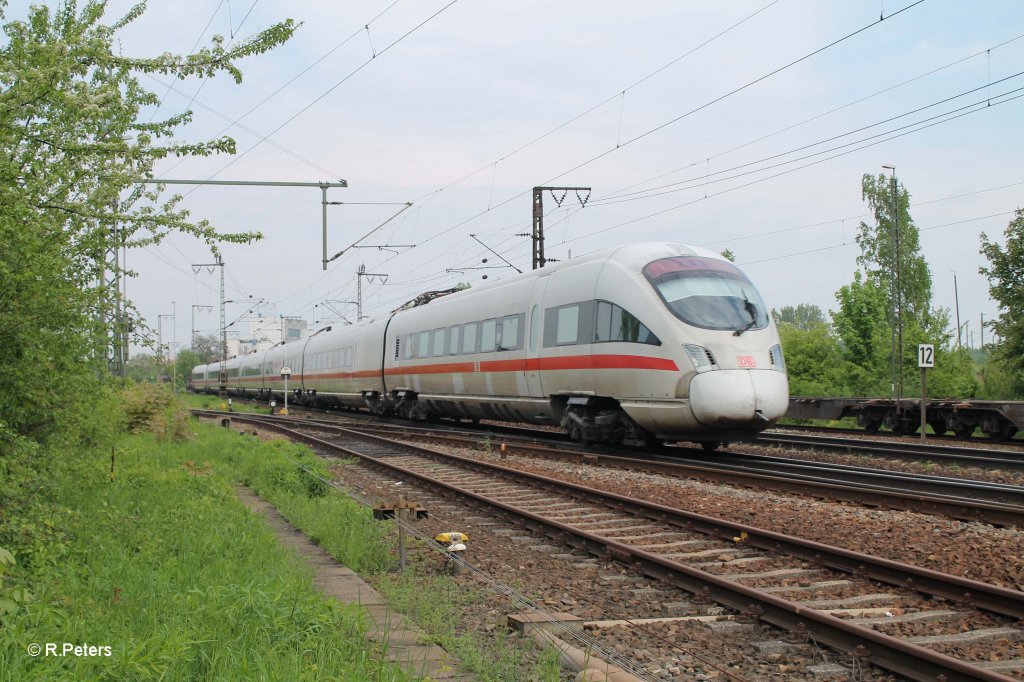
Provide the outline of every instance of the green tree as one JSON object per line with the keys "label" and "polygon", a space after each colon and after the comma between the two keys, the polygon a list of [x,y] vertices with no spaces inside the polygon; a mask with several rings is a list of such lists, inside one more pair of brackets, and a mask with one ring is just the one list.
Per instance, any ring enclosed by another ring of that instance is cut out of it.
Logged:
{"label": "green tree", "polygon": [[874,176],[866,173],[862,178],[862,198],[867,201],[876,221],[873,226],[861,221],[856,240],[862,251],[857,261],[869,278],[878,283],[886,296],[887,310],[901,313],[904,320],[927,321],[931,313],[931,275],[927,264],[920,252],[919,232],[909,211],[910,196],[905,186],[897,187],[895,181],[882,175]]}
{"label": "green tree", "polygon": [[788,324],[806,332],[821,325],[827,325],[827,318],[819,306],[803,303],[796,306],[784,306],[778,310],[772,309],[772,315],[777,325]]}
{"label": "green tree", "polygon": [[1000,382],[1013,394],[1005,397],[1024,397],[1024,209],[1018,209],[1004,231],[1005,247],[990,239],[984,232],[981,236],[981,252],[988,261],[989,265],[978,270],[988,278],[990,295],[999,305],[999,317],[989,323],[993,332],[998,335],[1000,342],[994,348],[995,364],[1002,366],[992,370],[992,376],[1007,375]]}
{"label": "green tree", "polygon": [[785,356],[791,394],[795,396],[838,396],[847,395],[844,385],[845,377],[845,361],[839,344],[825,323],[817,324],[806,329],[784,322],[779,325],[779,332]]}
{"label": "green tree", "polygon": [[129,379],[137,383],[158,382],[163,374],[157,364],[156,357],[148,353],[139,353],[129,359],[126,364],[126,374]]}
{"label": "green tree", "polygon": [[889,395],[891,385],[890,361],[892,342],[892,331],[887,307],[888,297],[876,281],[857,270],[853,282],[840,288],[836,295],[838,310],[833,313],[833,326],[841,343],[843,356],[848,363],[843,383],[855,394],[869,396]]}
{"label": "green tree", "polygon": [[[139,178],[151,177],[154,163],[170,156],[201,156],[235,151],[230,137],[194,143],[174,142],[174,133],[191,119],[191,111],[148,123],[139,111],[158,104],[160,97],[142,87],[139,74],[208,78],[224,71],[240,82],[235,60],[269,50],[290,38],[296,27],[289,19],[229,48],[216,36],[211,46],[188,56],[129,57],[121,54],[116,34],[145,11],[139,4],[121,19],[104,25],[105,2],[93,0],[78,6],[73,0],[52,9],[42,4],[29,7],[26,20],[8,21],[3,3],[0,12],[5,40],[0,50],[0,270],[0,439],[22,435],[41,441],[56,433],[70,434],[89,415],[75,413],[99,396],[104,369],[96,351],[106,345],[106,333],[100,322],[117,292],[99,285],[99,264],[106,249],[121,244],[133,247],[155,244],[171,232],[187,233],[204,241],[215,251],[217,241],[248,242],[259,234],[223,235],[205,221],[196,221],[179,205],[180,195],[162,198],[163,188],[135,184]],[[116,241],[111,237],[114,224],[118,227]]]}
{"label": "green tree", "polygon": [[198,357],[199,361],[197,364],[207,364],[219,360],[221,355],[221,338],[216,334],[205,335],[197,334],[190,350]]}
{"label": "green tree", "polygon": [[948,309],[932,308],[932,284],[930,270],[920,251],[919,232],[909,211],[910,193],[890,178],[865,174],[862,178],[862,197],[867,201],[875,219],[873,226],[861,221],[856,240],[862,251],[857,261],[862,270],[858,270],[853,283],[842,288],[837,294],[839,309],[834,316],[834,322],[850,367],[849,381],[855,390],[869,396],[889,396],[899,384],[902,375],[903,396],[919,394],[920,382],[916,361],[917,343],[930,343],[936,346],[936,369],[930,373],[929,396],[970,397],[978,391],[972,361],[967,355],[953,353],[950,346]]}

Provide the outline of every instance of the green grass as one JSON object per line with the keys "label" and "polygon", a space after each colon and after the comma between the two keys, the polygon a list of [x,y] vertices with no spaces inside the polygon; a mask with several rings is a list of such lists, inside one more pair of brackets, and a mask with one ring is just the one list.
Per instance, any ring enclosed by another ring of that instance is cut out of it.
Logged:
{"label": "green grass", "polygon": [[[523,647],[515,645],[505,627],[503,614],[496,614],[491,632],[470,631],[462,628],[460,609],[480,599],[479,593],[467,590],[450,576],[414,573],[418,562],[412,561],[406,574],[387,573],[396,564],[397,544],[394,523],[373,521],[371,511],[333,490],[297,466],[295,462],[327,476],[325,464],[305,446],[278,440],[263,443],[252,437],[241,437],[227,429],[214,428],[214,447],[207,449],[214,467],[228,466],[239,481],[253,488],[263,497],[274,504],[289,521],[341,562],[371,580],[395,609],[411,617],[432,641],[457,657],[463,666],[484,681],[560,680],[557,654],[551,649],[541,652],[536,662],[529,661]],[[524,647],[535,651],[532,641]],[[410,546],[417,542],[409,537]]]}
{"label": "green grass", "polygon": [[[195,409],[218,410],[229,410],[228,398],[222,398],[216,395],[189,393],[183,393],[180,398],[188,408]],[[246,413],[255,413],[266,414],[270,412],[268,403],[254,401],[250,402],[232,398],[230,407],[233,412]]]}
{"label": "green grass", "polygon": [[[215,442],[225,445],[209,449],[214,466],[227,465],[239,481],[253,488],[263,497],[274,504],[289,521],[347,566],[371,579],[393,607],[413,619],[432,641],[457,657],[463,666],[484,681],[560,680],[557,654],[551,649],[542,652],[535,664],[528,660],[523,647],[514,646],[505,627],[503,614],[497,614],[490,633],[465,630],[461,625],[460,609],[479,600],[480,594],[466,589],[449,576],[415,575],[415,561],[404,575],[387,573],[396,564],[397,544],[393,523],[373,521],[371,511],[330,488],[294,464],[299,463],[329,478],[323,460],[313,455],[306,446],[278,440],[261,443],[254,438],[238,436],[226,429],[216,429]],[[417,541],[407,538],[411,546]]]}
{"label": "green grass", "polygon": [[[233,488],[238,482],[250,486],[329,553],[379,586],[390,603],[418,623],[430,640],[446,648],[483,681],[559,680],[557,657],[551,650],[540,653],[505,630],[501,613],[485,631],[470,631],[460,624],[460,611],[480,596],[450,577],[416,570],[415,560],[404,575],[389,574],[397,559],[394,523],[374,521],[370,511],[324,483],[316,474],[327,476],[327,465],[304,446],[282,441],[267,442],[207,423],[190,422],[197,439],[187,443],[160,442],[151,435],[126,436],[117,448],[115,478],[110,480],[110,452],[68,453],[55,469],[54,495],[60,504],[42,520],[21,520],[41,527],[31,546],[35,560],[19,554],[20,565],[6,581],[0,564],[0,600],[26,584],[33,591],[30,602],[4,618],[0,607],[0,680],[47,679],[134,679],[401,680],[405,674],[377,662],[381,657],[364,638],[359,607],[343,608],[319,598],[312,588],[309,568],[278,547],[271,530],[238,502]],[[112,657],[31,657],[26,653],[29,643],[111,645]],[[51,535],[56,539],[50,548],[42,542]]]}
{"label": "green grass", "polygon": [[[381,663],[364,636],[359,607],[342,607],[322,599],[312,586],[310,569],[280,547],[268,527],[239,503],[233,491],[234,468],[219,465],[240,454],[263,449],[225,430],[199,426],[200,440],[185,444],[158,443],[150,436],[125,437],[118,450],[114,480],[109,480],[110,452],[53,453],[65,458],[63,466],[55,466],[55,496],[62,508],[58,518],[65,542],[51,562],[21,559],[5,584],[30,586],[31,600],[5,616],[0,631],[0,680],[62,679],[161,680],[231,679],[302,680],[405,680],[403,672]],[[281,463],[291,454],[280,453],[259,471],[284,494],[305,498],[314,511],[320,496],[315,486]],[[110,657],[30,656],[27,648],[34,643],[110,646]],[[32,575],[26,573],[28,563],[36,567]]]}

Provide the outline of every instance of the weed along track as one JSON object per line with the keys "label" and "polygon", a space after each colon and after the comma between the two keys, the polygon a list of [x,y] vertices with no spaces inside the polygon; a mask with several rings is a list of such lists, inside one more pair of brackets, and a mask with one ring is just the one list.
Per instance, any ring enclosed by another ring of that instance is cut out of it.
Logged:
{"label": "weed along track", "polygon": [[[829,673],[813,667],[813,657],[799,653],[811,643],[827,645],[839,653],[830,658],[843,664],[834,673],[881,679],[888,671],[915,680],[992,680],[1021,678],[1024,671],[1024,630],[1018,621],[1024,614],[1024,593],[968,579],[594,489],[548,477],[321,424],[289,423],[290,429],[261,417],[232,417],[236,422],[274,429],[310,445],[321,454],[354,456],[388,473],[388,486],[398,477],[406,482],[405,495],[415,494],[489,528],[490,545],[511,544],[513,554],[535,553],[560,562],[563,584],[584,585],[591,593],[585,606],[572,597],[554,601],[591,619],[581,627],[599,628],[613,649],[625,641],[641,657],[656,646],[638,647],[638,627],[663,648],[671,636],[679,640],[667,649],[685,652],[700,640],[704,651],[729,651],[727,665],[739,663],[748,674],[783,670],[788,678]],[[656,580],[650,587],[628,587],[617,601],[618,584],[635,585],[639,574]],[[602,614],[593,608],[604,601],[609,610]],[[779,660],[804,662],[784,665]]]}

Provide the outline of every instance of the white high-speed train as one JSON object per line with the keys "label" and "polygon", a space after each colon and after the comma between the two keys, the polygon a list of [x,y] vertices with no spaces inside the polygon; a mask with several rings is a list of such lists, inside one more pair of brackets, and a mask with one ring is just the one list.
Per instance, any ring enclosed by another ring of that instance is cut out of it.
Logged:
{"label": "white high-speed train", "polygon": [[229,360],[222,379],[219,362],[194,368],[190,381],[195,391],[218,391],[223,384],[230,395],[282,398],[285,386],[280,369],[290,367],[289,402],[361,409],[415,419],[486,419],[559,425],[580,441],[635,445],[678,440],[702,441],[709,447],[756,434],[784,415],[788,401],[788,381],[777,329],[755,287],[738,268],[713,251],[678,244],[646,243],[616,247],[480,286],[434,297],[425,296],[392,313]]}

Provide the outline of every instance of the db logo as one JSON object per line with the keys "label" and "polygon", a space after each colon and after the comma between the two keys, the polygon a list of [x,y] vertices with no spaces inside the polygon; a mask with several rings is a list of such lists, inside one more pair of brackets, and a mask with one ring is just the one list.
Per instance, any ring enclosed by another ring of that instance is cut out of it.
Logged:
{"label": "db logo", "polygon": [[737,356],[737,360],[739,368],[752,368],[756,367],[756,362],[753,356]]}

